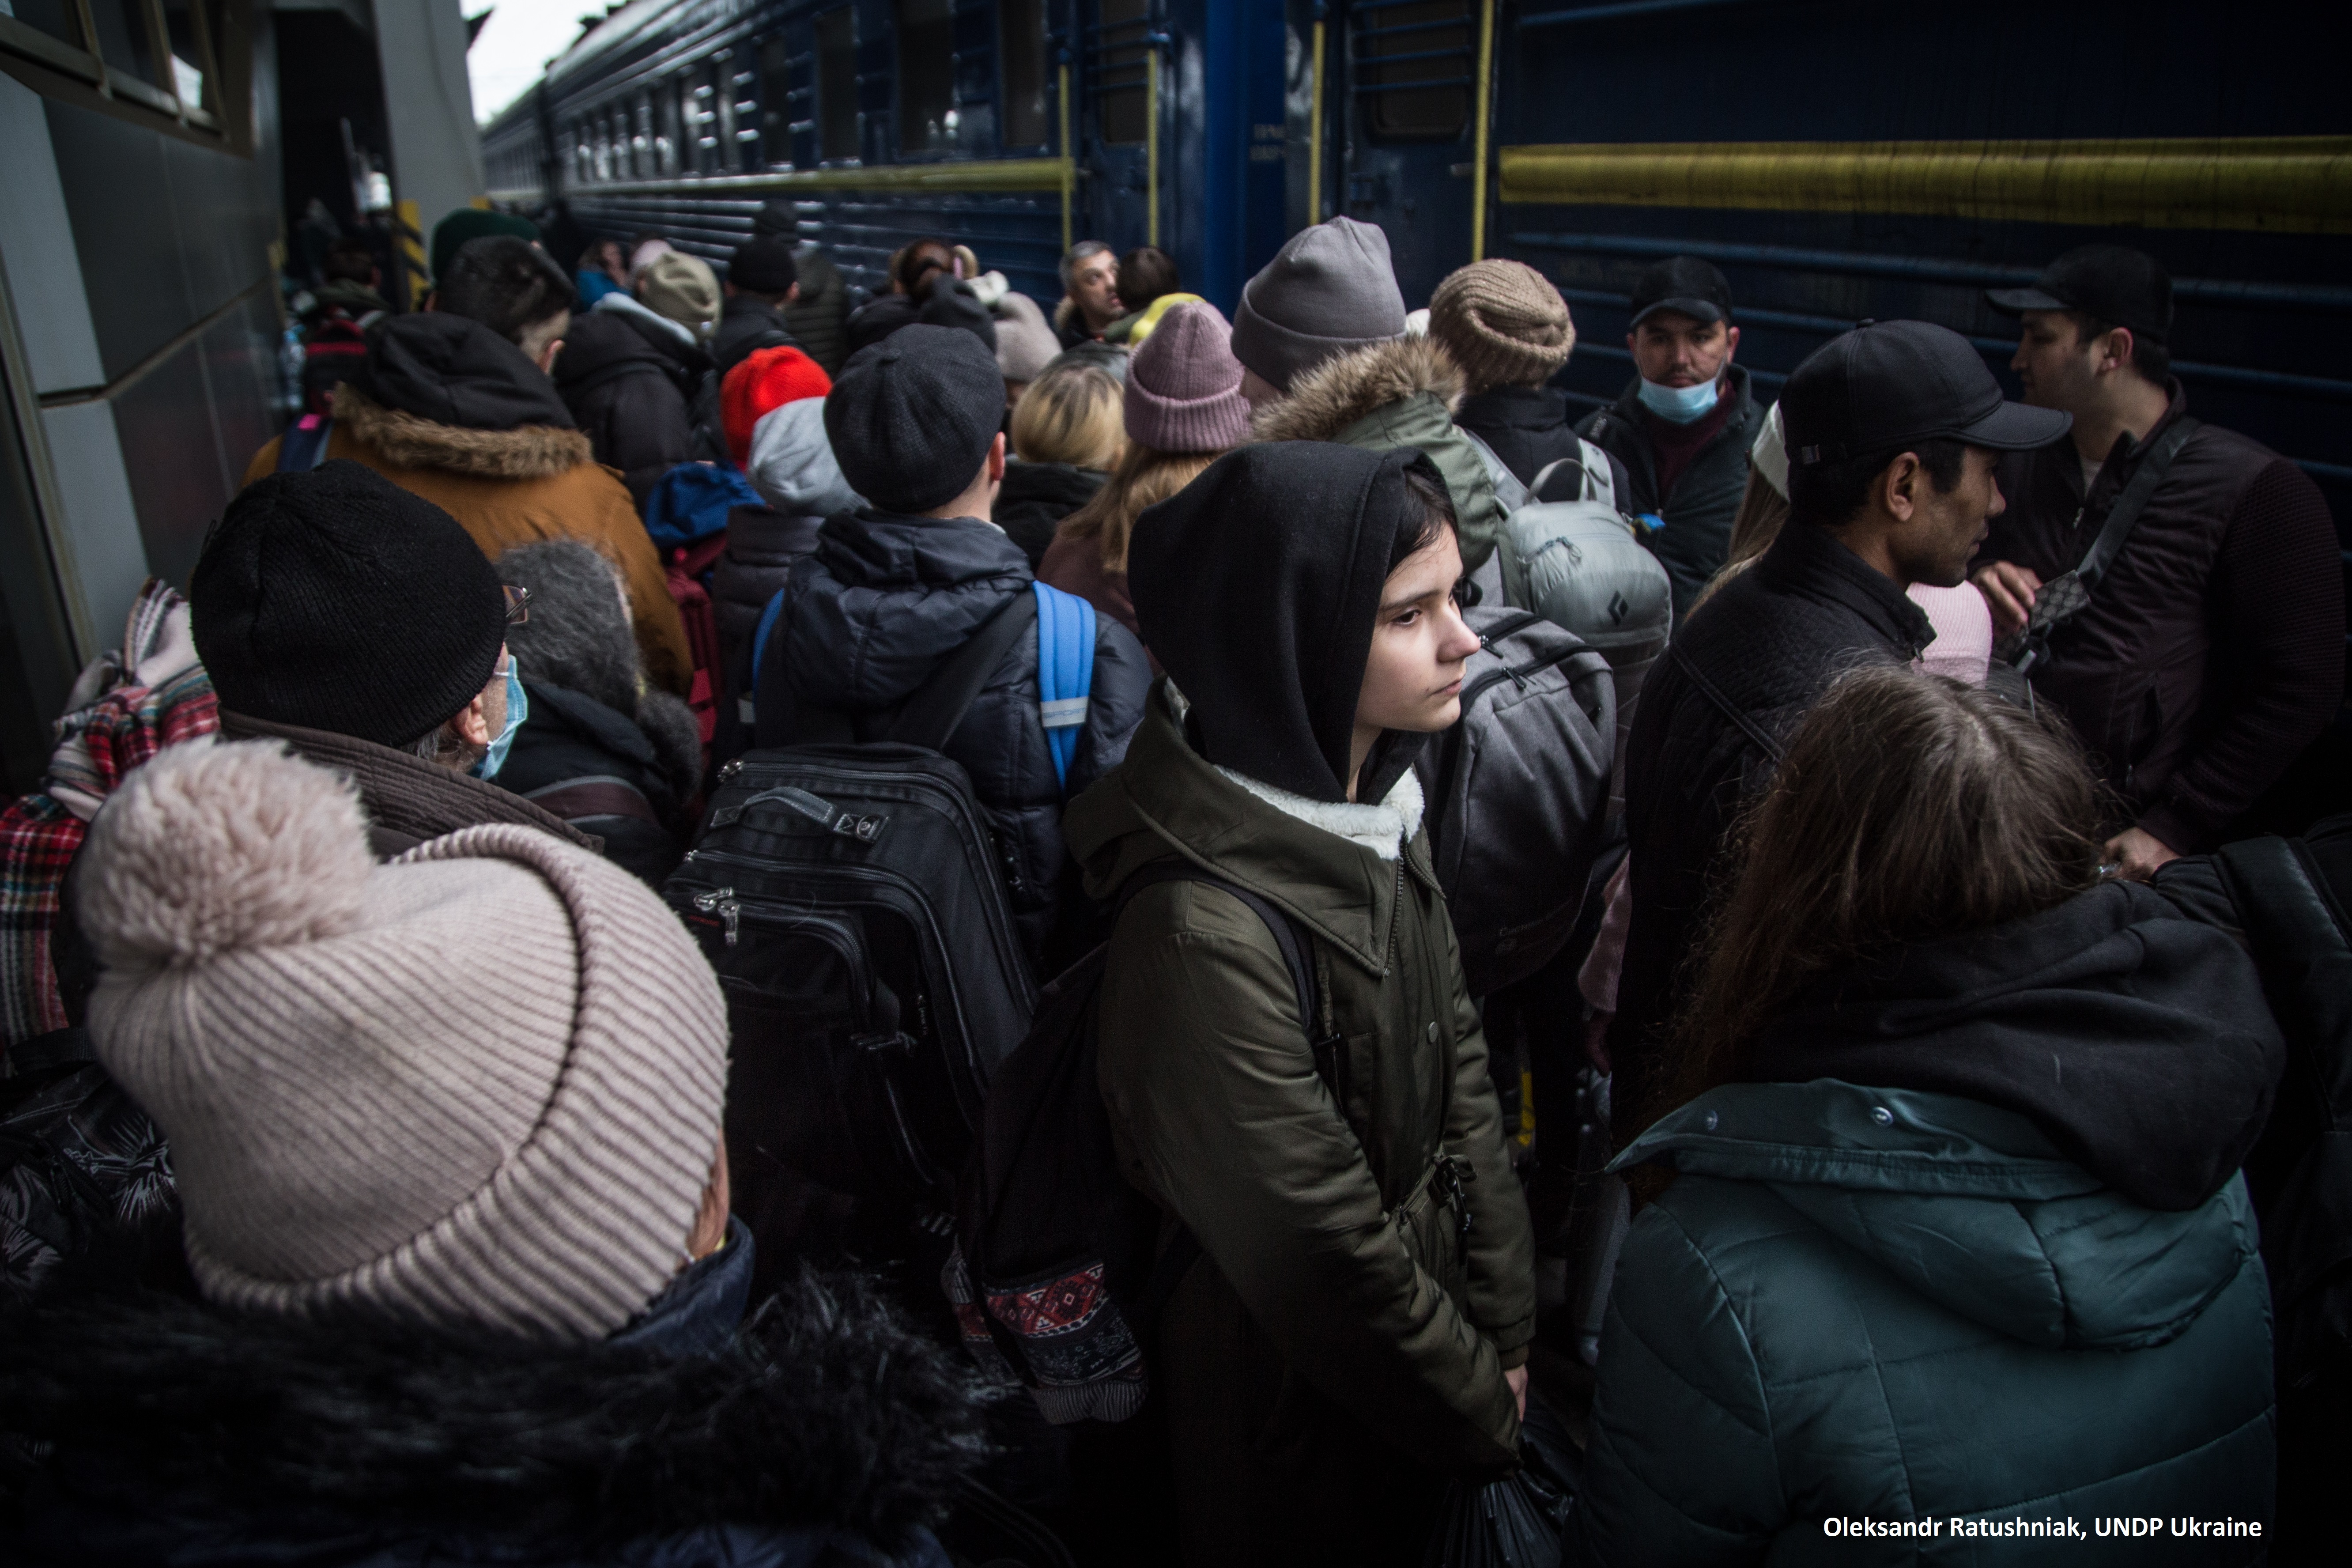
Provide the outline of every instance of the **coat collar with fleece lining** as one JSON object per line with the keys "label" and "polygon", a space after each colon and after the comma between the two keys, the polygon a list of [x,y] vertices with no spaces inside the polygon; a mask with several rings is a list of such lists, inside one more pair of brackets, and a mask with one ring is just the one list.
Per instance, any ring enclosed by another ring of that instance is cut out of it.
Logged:
{"label": "coat collar with fleece lining", "polygon": [[[1213,763],[1217,773],[1285,815],[1369,850],[1384,861],[1395,862],[1420,828],[1426,805],[1417,774],[1408,767],[1380,805],[1318,801]],[[1171,680],[1164,688],[1168,710],[1181,730],[1191,704]]]}

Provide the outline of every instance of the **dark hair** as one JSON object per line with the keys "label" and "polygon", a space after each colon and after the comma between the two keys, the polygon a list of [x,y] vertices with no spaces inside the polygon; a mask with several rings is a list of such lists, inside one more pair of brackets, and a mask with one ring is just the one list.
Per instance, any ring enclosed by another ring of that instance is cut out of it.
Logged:
{"label": "dark hair", "polygon": [[[929,273],[935,270],[951,270],[953,263],[953,247],[935,237],[926,237],[911,241],[897,256],[894,275],[903,292],[914,295]],[[934,249],[946,255],[950,258],[944,265],[926,254]]]}
{"label": "dark hair", "polygon": [[1095,256],[1111,253],[1111,247],[1098,239],[1087,239],[1077,242],[1069,248],[1059,263],[1060,278],[1066,291],[1072,286],[1076,268]]}
{"label": "dark hair", "polygon": [[1676,1026],[1682,1076],[1675,1105],[1741,1075],[1753,1037],[1815,976],[1877,952],[1996,926],[2058,905],[2098,882],[2102,791],[2063,721],[2011,704],[1983,689],[1901,666],[1870,666],[1843,676],[1801,722],[1767,790],[1732,835],[1733,879],[1706,946],[1703,971]]}
{"label": "dark hair", "polygon": [[1130,312],[1140,310],[1163,295],[1180,290],[1181,279],[1176,262],[1163,251],[1149,245],[1129,251],[1118,263],[1116,291],[1121,305]]}
{"label": "dark hair", "polygon": [[474,320],[519,345],[530,330],[571,309],[574,286],[551,258],[531,243],[512,236],[490,236],[471,240],[458,249],[436,293],[436,310]]}
{"label": "dark hair", "polygon": [[342,237],[331,242],[325,250],[320,268],[322,280],[344,280],[364,285],[372,282],[376,273],[377,262],[373,254],[363,242],[353,237]]}
{"label": "dark hair", "polygon": [[[2132,366],[2137,374],[2153,384],[2162,388],[2168,384],[2171,362],[2168,346],[2135,329],[2133,335]],[[2080,310],[2071,310],[2064,313],[2077,330],[2077,344],[2084,344],[2116,329],[2116,325]]]}
{"label": "dark hair", "polygon": [[1391,549],[1388,570],[1392,573],[1407,559],[1438,542],[1444,531],[1458,529],[1456,512],[1445,485],[1419,466],[1406,468],[1402,476],[1408,494],[1421,504],[1421,515],[1415,522],[1399,530]]}
{"label": "dark hair", "polygon": [[1791,463],[1789,475],[1790,517],[1819,527],[1837,528],[1852,521],[1864,508],[1875,480],[1905,452],[1914,453],[1938,493],[1950,494],[1965,475],[1968,444],[1953,437],[1936,437],[1863,455],[1813,464]]}

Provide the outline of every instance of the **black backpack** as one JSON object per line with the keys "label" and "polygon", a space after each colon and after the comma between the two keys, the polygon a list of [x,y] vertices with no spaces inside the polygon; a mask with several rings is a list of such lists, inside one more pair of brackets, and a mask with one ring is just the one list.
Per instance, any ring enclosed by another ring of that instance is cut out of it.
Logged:
{"label": "black backpack", "polygon": [[1014,642],[1037,625],[1034,595],[1014,597],[897,710],[862,721],[804,708],[788,732],[814,742],[751,751],[722,768],[704,833],[664,886],[665,896],[698,935],[728,997],[732,1039],[726,1125],[734,1207],[757,1237],[765,1271],[800,1255],[849,1252],[873,1258],[908,1257],[919,1231],[942,1238],[992,1072],[1027,1034],[1037,992],[1007,898],[999,847],[962,767],[938,752]]}
{"label": "black backpack", "polygon": [[[957,1201],[956,1246],[940,1275],[966,1349],[985,1372],[1026,1388],[1049,1424],[1127,1420],[1141,1408],[1149,1389],[1140,1344],[1162,1304],[1202,1250],[1188,1230],[1160,1249],[1160,1211],[1119,1173],[1098,1082],[1098,997],[1109,944],[1106,940],[1047,985],[1027,1039],[1000,1065]],[[1119,910],[1147,887],[1172,880],[1197,880],[1228,892],[1257,914],[1274,935],[1292,980],[1319,1077],[1335,1083],[1338,1045],[1326,1007],[1318,1007],[1310,941],[1283,911],[1258,895],[1180,859],[1143,867],[1118,889]]]}
{"label": "black backpack", "polygon": [[1614,687],[1608,661],[1577,637],[1531,611],[1472,607],[1465,617],[1482,642],[1465,667],[1459,721],[1423,751],[1416,764],[1423,788],[1433,868],[1447,899],[1470,993],[1482,997],[1538,971],[1561,947],[1576,926],[1606,822],[1616,733]]}

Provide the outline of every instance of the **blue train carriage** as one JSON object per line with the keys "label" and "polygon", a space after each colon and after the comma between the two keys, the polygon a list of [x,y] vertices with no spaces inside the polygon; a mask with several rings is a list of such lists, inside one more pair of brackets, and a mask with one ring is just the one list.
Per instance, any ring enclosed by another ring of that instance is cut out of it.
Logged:
{"label": "blue train carriage", "polygon": [[560,199],[589,231],[620,237],[649,229],[714,260],[741,241],[761,203],[782,197],[798,204],[802,237],[825,245],[854,284],[881,290],[891,253],[929,232],[961,241],[1049,309],[1062,294],[1055,263],[1073,238],[1100,237],[1119,249],[1156,243],[1175,257],[1187,286],[1230,307],[1243,281],[1305,217],[1305,198],[1289,191],[1291,131],[1285,113],[1286,19],[1279,6],[1118,0],[860,0],[777,5],[749,0],[639,0],[585,30],[527,98],[503,112],[483,135],[495,200],[524,208]]}

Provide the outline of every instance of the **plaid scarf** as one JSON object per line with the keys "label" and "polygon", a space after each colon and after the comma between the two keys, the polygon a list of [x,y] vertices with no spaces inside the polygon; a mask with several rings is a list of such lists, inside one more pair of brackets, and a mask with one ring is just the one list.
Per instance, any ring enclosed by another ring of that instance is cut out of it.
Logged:
{"label": "plaid scarf", "polygon": [[122,777],[168,745],[217,731],[217,701],[194,647],[188,606],[179,594],[160,579],[149,578],[129,612],[122,647],[95,659],[78,679],[56,729],[58,740],[41,788],[0,810],[0,1072],[7,1047],[68,1026],[52,955],[52,939],[61,906],[62,881],[86,836],[89,823]]}

